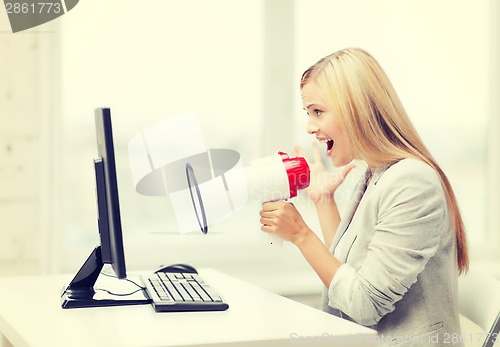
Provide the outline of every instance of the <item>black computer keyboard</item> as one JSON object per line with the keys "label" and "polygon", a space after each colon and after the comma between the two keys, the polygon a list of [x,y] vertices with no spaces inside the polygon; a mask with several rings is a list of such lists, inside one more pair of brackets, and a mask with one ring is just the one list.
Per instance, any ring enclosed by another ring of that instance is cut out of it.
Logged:
{"label": "black computer keyboard", "polygon": [[198,274],[189,273],[157,272],[147,277],[145,281],[146,290],[152,301],[152,305],[157,312],[201,311],[222,311],[228,309],[228,305],[217,291],[204,281]]}

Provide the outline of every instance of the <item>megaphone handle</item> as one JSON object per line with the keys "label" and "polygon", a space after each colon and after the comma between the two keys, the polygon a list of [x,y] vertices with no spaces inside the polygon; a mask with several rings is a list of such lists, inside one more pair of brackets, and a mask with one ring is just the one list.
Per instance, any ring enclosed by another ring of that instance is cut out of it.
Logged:
{"label": "megaphone handle", "polygon": [[268,236],[268,240],[271,245],[278,246],[283,246],[283,244],[284,240],[278,236],[273,234],[269,234]]}
{"label": "megaphone handle", "polygon": [[[283,246],[284,240],[280,237],[276,235],[272,234],[269,234],[268,237],[268,241],[271,245],[278,246]],[[288,198],[282,201],[289,202]]]}

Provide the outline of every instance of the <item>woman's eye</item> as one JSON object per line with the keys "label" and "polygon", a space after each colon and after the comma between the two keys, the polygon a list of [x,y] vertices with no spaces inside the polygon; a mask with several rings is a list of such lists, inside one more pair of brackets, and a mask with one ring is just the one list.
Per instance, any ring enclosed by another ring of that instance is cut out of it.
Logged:
{"label": "woman's eye", "polygon": [[310,110],[306,110],[306,112],[307,116],[311,116],[310,117],[314,116],[318,117],[325,111],[323,111],[319,109],[312,109]]}

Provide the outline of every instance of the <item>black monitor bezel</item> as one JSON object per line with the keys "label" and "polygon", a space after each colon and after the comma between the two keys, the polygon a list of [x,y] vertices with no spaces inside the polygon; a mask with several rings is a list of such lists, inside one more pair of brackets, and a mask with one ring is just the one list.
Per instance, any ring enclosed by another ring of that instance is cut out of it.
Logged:
{"label": "black monitor bezel", "polygon": [[104,171],[106,205],[98,204],[99,230],[103,263],[110,264],[116,276],[121,279],[126,278],[126,268],[123,241],[119,200],[117,179],[111,115],[109,108],[99,108],[95,110],[95,121],[98,158],[102,160]]}

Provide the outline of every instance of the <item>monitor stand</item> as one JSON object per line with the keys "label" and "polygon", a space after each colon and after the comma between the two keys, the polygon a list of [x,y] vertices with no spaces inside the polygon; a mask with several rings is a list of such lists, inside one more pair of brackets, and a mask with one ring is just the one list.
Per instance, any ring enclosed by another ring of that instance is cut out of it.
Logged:
{"label": "monitor stand", "polygon": [[134,294],[129,298],[122,296],[113,295],[104,291],[96,292],[94,286],[103,267],[102,255],[100,245],[93,250],[93,251],[72,280],[68,286],[64,288],[61,296],[62,300],[62,308],[75,308],[96,307],[113,306],[134,305],[149,304],[151,301],[143,289],[138,292]]}

